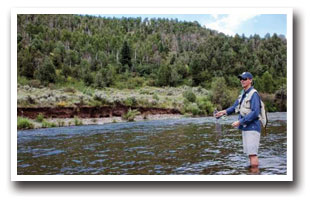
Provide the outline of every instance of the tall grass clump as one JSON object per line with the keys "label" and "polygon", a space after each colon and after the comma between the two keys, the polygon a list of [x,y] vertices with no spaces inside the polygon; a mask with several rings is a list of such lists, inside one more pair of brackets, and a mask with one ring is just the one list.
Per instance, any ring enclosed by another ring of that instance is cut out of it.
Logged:
{"label": "tall grass clump", "polygon": [[122,117],[124,120],[130,121],[134,121],[135,117],[141,113],[137,110],[133,110],[129,109],[127,113],[123,114]]}
{"label": "tall grass clump", "polygon": [[32,129],[34,128],[34,124],[32,124],[28,118],[20,117],[18,117],[17,120],[17,128],[20,129]]}
{"label": "tall grass clump", "polygon": [[83,125],[83,123],[76,115],[74,118],[74,123],[76,126]]}
{"label": "tall grass clump", "polygon": [[44,119],[44,115],[41,113],[39,113],[36,118],[36,121],[41,123],[41,121],[42,123]]}
{"label": "tall grass clump", "polygon": [[56,127],[56,124],[52,122],[49,122],[45,120],[43,120],[41,127],[43,128],[47,128]]}

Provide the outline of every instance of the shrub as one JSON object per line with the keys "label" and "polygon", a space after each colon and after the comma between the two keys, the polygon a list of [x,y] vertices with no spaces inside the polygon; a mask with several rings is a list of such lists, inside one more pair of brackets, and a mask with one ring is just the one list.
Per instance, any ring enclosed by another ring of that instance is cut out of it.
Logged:
{"label": "shrub", "polygon": [[191,112],[193,115],[197,115],[202,114],[202,111],[201,111],[196,103],[191,103],[186,109],[187,112]]}
{"label": "shrub", "polygon": [[201,98],[200,97],[197,101],[197,104],[200,110],[202,110],[202,114],[203,113],[207,115],[209,115],[213,114],[214,109],[215,107],[210,100],[209,100],[205,97]]}
{"label": "shrub", "polygon": [[29,85],[29,81],[26,77],[22,76],[19,76],[18,74],[17,80],[18,84],[22,86],[27,85]]}
{"label": "shrub", "polygon": [[158,101],[159,99],[159,98],[157,94],[155,94],[151,97],[154,99]]}
{"label": "shrub", "polygon": [[83,125],[82,121],[76,116],[74,118],[74,123],[76,126]]}
{"label": "shrub", "polygon": [[41,113],[39,113],[36,118],[36,121],[39,122],[43,122],[44,118],[44,115]]}
{"label": "shrub", "polygon": [[123,114],[122,117],[124,120],[130,121],[134,121],[135,117],[141,113],[137,110],[133,110],[129,109],[127,113]]}
{"label": "shrub", "polygon": [[272,102],[267,101],[266,103],[265,101],[265,108],[267,112],[276,112],[277,110],[277,109],[276,105]]}
{"label": "shrub", "polygon": [[133,97],[129,97],[124,101],[124,105],[129,106],[136,106],[137,105],[137,101],[136,98],[132,96]]}
{"label": "shrub", "polygon": [[42,83],[38,80],[30,80],[29,82],[29,86],[36,88],[39,88],[41,84]]}
{"label": "shrub", "polygon": [[94,91],[92,91],[94,90],[89,87],[83,87],[82,85],[82,90],[81,88],[82,93],[89,96],[93,96]]}
{"label": "shrub", "polygon": [[136,77],[132,78],[129,78],[127,83],[127,87],[128,89],[132,89],[140,87],[142,87],[145,81],[142,77]]}
{"label": "shrub", "polygon": [[102,103],[103,105],[108,104],[109,104],[109,101],[107,97],[103,94],[99,92],[95,92],[93,96],[94,101],[98,101]]}
{"label": "shrub", "polygon": [[98,107],[102,106],[102,103],[99,101],[95,100],[91,100],[88,104],[93,107]]}
{"label": "shrub", "polygon": [[53,122],[49,122],[45,120],[43,120],[42,123],[41,127],[43,128],[47,128],[56,127],[57,125]]}
{"label": "shrub", "polygon": [[195,102],[196,100],[196,95],[191,91],[193,90],[188,89],[190,90],[186,90],[183,94],[183,97],[190,102]]}
{"label": "shrub", "polygon": [[28,118],[18,117],[17,120],[17,128],[20,129],[33,129],[34,127],[34,126],[30,121]]}
{"label": "shrub", "polygon": [[42,123],[41,127],[44,128],[49,128],[50,126],[49,121],[48,123],[45,119]]}
{"label": "shrub", "polygon": [[35,98],[29,95],[28,95],[26,99],[29,104],[35,104],[36,103]]}

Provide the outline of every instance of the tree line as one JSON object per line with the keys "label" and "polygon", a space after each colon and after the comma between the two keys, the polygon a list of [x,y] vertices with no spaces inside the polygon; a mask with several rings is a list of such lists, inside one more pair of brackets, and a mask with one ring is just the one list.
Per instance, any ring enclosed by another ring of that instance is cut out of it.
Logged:
{"label": "tree line", "polygon": [[146,85],[151,86],[178,86],[182,85],[199,86],[210,88],[214,77],[223,77],[228,87],[240,87],[240,83],[236,76],[245,71],[249,71],[254,75],[255,85],[258,90],[269,93],[274,93],[278,90],[286,87],[286,65],[287,50],[286,39],[283,35],[268,34],[264,37],[255,34],[249,37],[242,35],[228,36],[222,33],[202,27],[198,22],[188,22],[175,19],[155,18],[111,18],[83,15],[46,15],[38,14],[34,15],[22,14],[17,17],[17,39],[18,47],[17,52],[18,76],[30,80],[36,80],[45,85],[52,83],[60,85],[79,82],[96,88],[111,87],[141,87]]}

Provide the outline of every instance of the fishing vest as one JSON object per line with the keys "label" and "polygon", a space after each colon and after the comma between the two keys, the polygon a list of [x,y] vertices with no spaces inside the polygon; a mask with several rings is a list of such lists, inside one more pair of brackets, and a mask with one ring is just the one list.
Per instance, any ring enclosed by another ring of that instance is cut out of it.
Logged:
{"label": "fishing vest", "polygon": [[[252,97],[255,92],[258,93],[256,89],[252,88],[254,89],[249,90],[251,91],[247,93],[241,104],[240,103],[240,102],[242,98],[243,93],[238,97],[239,103],[236,107],[235,110],[235,112],[240,114],[240,115],[244,117],[245,116],[249,114],[252,110],[251,111],[251,106],[250,102]],[[260,101],[261,105],[260,110],[259,119],[264,127],[268,126],[267,125],[268,119],[267,121],[267,116],[264,103],[262,101],[260,97]]]}

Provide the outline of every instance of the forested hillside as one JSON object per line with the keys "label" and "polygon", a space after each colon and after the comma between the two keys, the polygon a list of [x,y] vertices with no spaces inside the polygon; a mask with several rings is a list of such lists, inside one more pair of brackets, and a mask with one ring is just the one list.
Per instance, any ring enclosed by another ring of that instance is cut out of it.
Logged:
{"label": "forested hillside", "polygon": [[116,18],[106,18],[91,16],[69,15],[18,15],[18,33],[17,37],[18,47],[18,77],[20,82],[30,81],[38,84],[47,85],[51,83],[55,85],[63,85],[79,83],[96,88],[110,87],[121,88],[134,88],[144,86],[178,86],[182,85],[199,86],[210,89],[213,77],[223,77],[228,87],[240,87],[240,83],[236,76],[244,71],[250,71],[255,77],[255,85],[258,90],[269,93],[274,93],[281,88],[286,88],[286,40],[284,36],[272,35],[267,34],[264,38],[255,35],[248,37],[236,35],[232,37],[205,28],[196,22],[186,22],[168,19]]}

